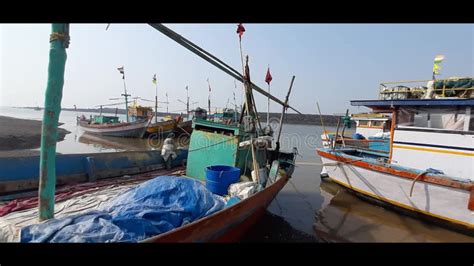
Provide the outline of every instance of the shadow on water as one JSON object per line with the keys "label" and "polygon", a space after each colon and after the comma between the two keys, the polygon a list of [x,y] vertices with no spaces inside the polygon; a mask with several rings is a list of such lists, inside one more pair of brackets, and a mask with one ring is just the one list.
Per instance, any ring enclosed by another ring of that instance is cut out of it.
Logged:
{"label": "shadow on water", "polygon": [[247,234],[240,242],[306,242],[319,242],[319,240],[314,236],[305,233],[295,229],[287,222],[281,217],[273,214],[267,211],[259,221]]}

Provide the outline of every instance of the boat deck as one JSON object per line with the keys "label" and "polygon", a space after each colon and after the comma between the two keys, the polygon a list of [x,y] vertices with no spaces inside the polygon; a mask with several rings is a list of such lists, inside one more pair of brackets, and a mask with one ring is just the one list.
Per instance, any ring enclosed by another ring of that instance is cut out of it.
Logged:
{"label": "boat deck", "polygon": [[[96,182],[90,182],[77,185],[70,185],[59,188],[56,194],[55,211],[55,218],[60,218],[75,214],[83,213],[99,207],[103,204],[116,196],[141,183],[157,176],[168,175],[180,175],[184,174],[184,167],[177,167],[170,170],[163,169],[140,174],[107,179]],[[0,242],[19,242],[20,238],[20,231],[23,227],[38,223],[38,196],[27,195],[20,199],[0,203]]]}

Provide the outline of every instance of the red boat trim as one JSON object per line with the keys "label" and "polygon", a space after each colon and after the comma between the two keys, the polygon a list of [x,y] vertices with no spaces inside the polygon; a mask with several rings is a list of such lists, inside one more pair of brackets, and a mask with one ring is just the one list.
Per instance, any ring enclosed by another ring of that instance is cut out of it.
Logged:
{"label": "red boat trim", "polygon": [[[321,150],[317,150],[317,153],[321,156],[333,160],[346,163],[352,165],[371,170],[383,173],[386,173],[400,177],[408,179],[415,179],[419,174],[408,171],[399,170],[391,168],[362,161],[355,161],[351,158],[347,158],[340,156],[335,155]],[[443,186],[466,190],[471,191],[474,187],[473,183],[465,183],[450,179],[445,177],[433,176],[426,174],[418,178],[418,180],[423,182],[435,184]],[[474,209],[474,202],[473,207]]]}
{"label": "red boat trim", "polygon": [[284,186],[290,177],[284,176],[268,187],[261,191],[243,200],[232,206],[219,211],[211,215],[195,221],[191,223],[167,232],[144,240],[143,242],[201,242],[205,241],[222,242],[229,242],[239,240],[247,230],[256,223],[273,199]]}
{"label": "red boat trim", "polygon": [[472,211],[474,211],[474,190],[473,188],[470,192],[470,195],[468,205],[468,209]]}

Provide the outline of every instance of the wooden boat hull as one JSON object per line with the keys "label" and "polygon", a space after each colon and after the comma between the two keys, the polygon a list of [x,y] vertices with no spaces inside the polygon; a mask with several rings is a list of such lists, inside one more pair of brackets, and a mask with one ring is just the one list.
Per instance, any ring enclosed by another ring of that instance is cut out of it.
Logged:
{"label": "wooden boat hull", "polygon": [[341,152],[335,153],[325,149],[318,149],[317,152],[320,156],[330,179],[339,184],[357,193],[395,207],[417,213],[430,220],[449,225],[451,228],[472,231],[474,227],[474,202],[473,183],[460,181],[429,175],[423,175],[418,177],[419,173],[398,167],[392,164],[381,164],[371,163],[364,160],[341,156]]}
{"label": "wooden boat hull", "polygon": [[191,134],[193,130],[192,125],[192,120],[189,120],[184,122],[178,123],[178,125],[176,127],[175,132],[177,135],[186,134],[186,135]]}
{"label": "wooden boat hull", "polygon": [[239,240],[262,216],[271,202],[288,181],[289,177],[286,176],[281,178],[267,188],[232,206],[224,209],[209,216],[171,231],[162,234],[145,240],[142,242],[234,242]]}
{"label": "wooden boat hull", "polygon": [[148,125],[148,121],[144,121],[133,123],[106,124],[93,125],[89,124],[85,121],[80,121],[79,125],[84,131],[92,134],[96,134],[105,136],[126,137],[134,137],[138,138],[142,137],[145,133],[146,129]]}
{"label": "wooden boat hull", "polygon": [[[154,151],[134,151],[102,153],[75,154],[57,155],[56,164],[57,185],[62,185],[74,183],[89,182],[112,177],[141,173],[165,168],[166,164],[161,155],[161,151],[158,150]],[[39,170],[39,156],[28,156],[24,157],[10,157],[0,158],[0,200],[8,199],[14,197],[3,196],[29,190],[29,191],[37,189],[39,182],[38,178]],[[188,154],[187,150],[179,150],[178,157],[172,161],[172,167],[181,166],[186,159]]]}
{"label": "wooden boat hull", "polygon": [[156,134],[160,136],[165,136],[173,132],[176,126],[176,122],[173,120],[167,120],[169,121],[164,121],[156,123],[153,123],[148,126],[146,130],[147,134],[147,135]]}

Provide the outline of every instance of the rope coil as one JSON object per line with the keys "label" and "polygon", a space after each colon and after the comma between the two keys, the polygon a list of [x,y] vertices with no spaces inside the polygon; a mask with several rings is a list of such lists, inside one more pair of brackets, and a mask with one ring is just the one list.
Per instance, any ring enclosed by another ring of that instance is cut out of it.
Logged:
{"label": "rope coil", "polygon": [[63,43],[63,47],[68,48],[69,46],[70,41],[70,37],[68,33],[60,32],[54,32],[50,34],[50,42],[56,41],[57,40],[61,41]]}

